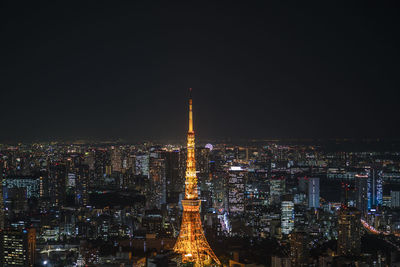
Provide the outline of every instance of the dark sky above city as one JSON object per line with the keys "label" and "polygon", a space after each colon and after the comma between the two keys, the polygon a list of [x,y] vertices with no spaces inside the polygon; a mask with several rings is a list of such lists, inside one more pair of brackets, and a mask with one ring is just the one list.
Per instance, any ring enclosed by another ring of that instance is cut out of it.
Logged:
{"label": "dark sky above city", "polygon": [[1,26],[1,86],[0,141],[28,141],[91,138],[103,139],[120,138],[135,141],[154,139],[184,139],[187,128],[187,88],[193,87],[195,119],[195,129],[198,139],[237,138],[258,138],[399,137],[400,130],[399,107],[399,8],[381,3],[355,5],[348,1],[342,6],[333,1],[321,1],[307,4],[303,2],[276,5],[271,3],[257,4],[251,1],[207,3],[203,1],[153,4],[149,1],[83,1],[78,5],[65,1],[55,1],[46,5],[33,1],[2,1],[0,14]]}

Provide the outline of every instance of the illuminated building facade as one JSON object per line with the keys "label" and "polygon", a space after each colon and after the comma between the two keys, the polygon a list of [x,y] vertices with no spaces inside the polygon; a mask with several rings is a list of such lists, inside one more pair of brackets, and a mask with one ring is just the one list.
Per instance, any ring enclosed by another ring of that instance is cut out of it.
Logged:
{"label": "illuminated building facade", "polygon": [[270,180],[270,204],[276,204],[280,203],[281,196],[285,193],[285,179],[283,178],[279,178],[275,179],[275,178]]}
{"label": "illuminated building facade", "polygon": [[5,218],[4,205],[3,188],[3,186],[0,186],[0,230],[3,229],[4,229]]}
{"label": "illuminated building facade", "polygon": [[112,147],[111,154],[111,161],[112,171],[115,172],[121,172],[122,168],[122,157],[121,152],[118,147]]}
{"label": "illuminated building facade", "polygon": [[85,207],[89,204],[89,178],[90,180],[89,173],[89,166],[87,165],[81,165],[76,168],[77,177],[76,175],[76,184],[75,201],[77,205]]}
{"label": "illuminated building facade", "polygon": [[245,178],[248,172],[242,171],[229,170],[228,187],[228,203],[229,213],[232,214],[236,214],[243,213],[244,211],[245,201],[244,197],[245,185]]}
{"label": "illuminated building facade", "polygon": [[182,263],[192,263],[196,266],[203,266],[211,264],[213,260],[216,264],[221,265],[208,243],[205,237],[200,216],[200,205],[201,201],[198,196],[197,175],[196,177],[195,145],[193,125],[192,104],[192,100],[190,96],[189,103],[189,125],[187,147],[187,152],[185,188],[185,197],[182,201],[183,210],[181,227],[178,239],[174,247],[174,251],[182,256]]}
{"label": "illuminated building facade", "polygon": [[66,182],[68,177],[67,174],[67,169],[65,164],[56,162],[52,164],[49,168],[48,173],[48,178],[45,185],[46,196],[51,200],[51,206],[60,206],[64,204],[66,199]]}
{"label": "illuminated building facade", "polygon": [[149,176],[149,164],[150,159],[148,154],[142,154],[136,156],[135,165],[135,173],[136,175]]}
{"label": "illuminated building facade", "polygon": [[356,188],[357,192],[356,199],[356,206],[361,213],[363,215],[367,214],[368,210],[368,176],[366,175],[357,174],[355,175],[356,183]]}
{"label": "illuminated building facade", "polygon": [[293,266],[305,266],[307,262],[309,257],[308,252],[308,246],[307,233],[305,232],[294,232],[289,235],[290,242],[290,254]]}
{"label": "illuminated building facade", "polygon": [[149,189],[147,202],[146,207],[151,208],[156,207],[160,209],[162,204],[166,204],[166,189],[165,166],[165,159],[158,157],[161,156],[157,153],[153,153],[155,155],[150,157],[149,176],[150,180],[149,183],[150,187]]}
{"label": "illuminated building facade", "polygon": [[294,205],[293,201],[282,201],[281,206],[281,224],[282,234],[289,235],[291,232],[294,228]]}
{"label": "illuminated building facade", "polygon": [[311,208],[319,208],[320,183],[319,178],[310,178],[308,181],[308,207]]}
{"label": "illuminated building facade", "polygon": [[338,241],[337,246],[338,250],[338,254],[342,256],[358,256],[361,251],[361,225],[360,218],[361,220],[361,215],[360,211],[351,207],[347,207],[342,209],[339,213],[338,224]]}
{"label": "illuminated building facade", "polygon": [[1,235],[1,266],[10,266],[33,267],[35,260],[36,238],[36,234],[35,229],[31,229],[27,230],[25,229],[20,231],[14,230],[4,230]]}
{"label": "illuminated building facade", "polygon": [[368,189],[368,209],[377,208],[375,207],[380,206],[382,205],[383,193],[383,184],[381,174],[383,172],[379,172],[372,168],[367,168],[366,172],[368,176],[368,181],[367,185]]}
{"label": "illuminated building facade", "polygon": [[390,201],[390,205],[392,208],[396,208],[400,207],[400,191],[390,191],[390,195],[391,197]]}
{"label": "illuminated building facade", "polygon": [[40,178],[38,177],[8,177],[5,179],[3,179],[3,187],[5,192],[6,198],[8,194],[8,190],[12,188],[25,188],[26,190],[26,198],[30,198],[32,197],[39,198],[40,196]]}

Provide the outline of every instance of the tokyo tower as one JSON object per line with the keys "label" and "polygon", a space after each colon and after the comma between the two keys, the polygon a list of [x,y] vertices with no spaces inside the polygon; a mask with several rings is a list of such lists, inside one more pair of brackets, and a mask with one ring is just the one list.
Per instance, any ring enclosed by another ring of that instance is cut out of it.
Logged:
{"label": "tokyo tower", "polygon": [[221,265],[221,263],[215,255],[207,241],[203,230],[199,211],[201,201],[198,197],[197,181],[195,161],[195,143],[194,139],[192,106],[191,88],[190,87],[189,108],[189,128],[187,138],[187,156],[185,182],[185,197],[182,201],[183,211],[180,233],[176,243],[174,247],[174,251],[182,256],[182,263],[192,263],[196,266],[200,266],[213,265],[211,264]]}

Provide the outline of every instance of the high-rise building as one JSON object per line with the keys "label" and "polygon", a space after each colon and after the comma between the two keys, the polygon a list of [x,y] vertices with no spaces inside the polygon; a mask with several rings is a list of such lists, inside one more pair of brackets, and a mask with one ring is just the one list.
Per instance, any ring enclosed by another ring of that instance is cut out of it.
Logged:
{"label": "high-rise building", "polygon": [[105,175],[108,174],[107,166],[109,166],[110,162],[109,164],[110,158],[108,153],[109,152],[104,149],[97,149],[96,148],[94,158],[95,156],[94,167],[95,173],[94,175],[96,179],[93,181],[98,185],[99,185],[103,184]]}
{"label": "high-rise building", "polygon": [[[0,184],[0,230],[4,229],[5,221],[4,201],[3,192],[3,187],[1,182]],[[3,181],[3,178],[0,173],[0,183],[2,179]]]}
{"label": "high-rise building", "polygon": [[157,154],[153,157],[150,157],[149,176],[150,179],[149,184],[150,185],[149,192],[145,195],[147,195],[147,207],[150,208],[157,207],[159,210],[161,207],[161,205],[166,204],[166,188],[165,167],[165,163],[164,159],[158,157],[158,154],[154,153]]}
{"label": "high-rise building", "polygon": [[319,186],[319,178],[310,178],[308,181],[308,207],[311,208],[319,208],[320,187]]}
{"label": "high-rise building", "polygon": [[220,213],[224,213],[229,210],[228,205],[228,194],[226,194],[227,182],[229,178],[229,176],[227,172],[223,171],[214,171],[212,174],[212,179],[213,191],[212,189],[213,197],[212,195],[213,203],[212,207]]}
{"label": "high-rise building", "polygon": [[228,185],[228,203],[229,213],[232,214],[239,214],[243,212],[244,212],[244,207],[245,201],[244,197],[245,185],[245,178],[247,174],[247,172],[243,170],[239,169],[232,168],[229,172]]}
{"label": "high-rise building", "polygon": [[337,244],[338,254],[342,256],[358,256],[361,251],[361,224],[360,220],[361,218],[361,214],[359,210],[355,208],[349,207],[345,207],[340,210],[338,220],[338,240]]}
{"label": "high-rise building", "polygon": [[111,147],[111,161],[112,171],[115,172],[121,172],[122,170],[122,159],[121,150],[117,147],[113,147],[115,146]]}
{"label": "high-rise building", "polygon": [[89,204],[89,184],[90,180],[89,171],[89,166],[87,165],[80,165],[75,169],[76,173],[76,177],[75,198],[75,202],[77,205],[85,207]]}
{"label": "high-rise building", "polygon": [[192,263],[196,266],[202,266],[210,264],[213,261],[220,265],[221,264],[209,245],[205,237],[200,216],[200,207],[201,201],[199,198],[196,172],[195,149],[195,134],[193,128],[192,99],[190,96],[189,103],[189,125],[187,145],[187,160],[185,186],[185,197],[182,201],[183,210],[181,227],[177,242],[174,247],[175,252],[181,255],[182,263]]}
{"label": "high-rise building", "polygon": [[276,204],[280,203],[280,199],[281,197],[285,192],[285,185],[286,183],[284,178],[274,178],[270,180],[270,204]]}
{"label": "high-rise building", "polygon": [[382,173],[381,171],[377,171],[373,168],[366,168],[360,173],[355,175],[356,183],[357,198],[356,204],[357,208],[361,211],[362,216],[366,215],[369,210],[377,207],[382,205],[383,201],[383,188]]}
{"label": "high-rise building", "polygon": [[308,246],[307,233],[305,232],[292,232],[289,237],[290,241],[290,250],[291,258],[293,266],[309,266],[307,265],[306,265],[308,261]]}
{"label": "high-rise building", "polygon": [[368,210],[368,176],[366,175],[356,174],[358,175],[355,175],[356,182],[355,180],[356,186],[356,206],[357,208],[361,213],[363,215],[367,214]]}
{"label": "high-rise building", "polygon": [[33,267],[35,260],[36,238],[36,231],[32,228],[33,229],[13,230],[6,230],[2,231],[1,236],[1,254],[0,261],[2,262],[1,266],[10,266]]}
{"label": "high-rise building", "polygon": [[281,204],[281,228],[282,234],[289,235],[291,232],[294,228],[294,205],[293,201],[282,201]]}
{"label": "high-rise building", "polygon": [[46,195],[50,200],[51,206],[60,206],[64,204],[66,199],[66,186],[68,177],[67,176],[67,170],[66,165],[62,163],[57,162],[53,163],[49,166],[48,173],[48,179],[45,179],[46,185]]}
{"label": "high-rise building", "polygon": [[298,180],[298,186],[299,192],[303,193],[307,193],[308,187],[308,182],[309,178],[307,177],[299,177]]}
{"label": "high-rise building", "polygon": [[396,208],[400,207],[400,191],[391,191],[390,194],[391,197],[390,202],[390,207],[395,208]]}
{"label": "high-rise building", "polygon": [[383,183],[381,175],[383,173],[380,171],[378,171],[374,168],[368,168],[367,167],[366,172],[368,176],[368,180],[367,184],[368,190],[367,197],[368,195],[368,209],[376,208],[378,206],[382,205],[383,193]]}
{"label": "high-rise building", "polygon": [[179,199],[179,193],[182,192],[184,182],[181,178],[179,171],[179,165],[180,155],[179,151],[163,151],[160,156],[165,160],[166,192],[166,199],[167,203],[178,203]]}
{"label": "high-rise building", "polygon": [[135,166],[135,175],[148,176],[149,174],[149,163],[150,157],[149,159],[149,154],[138,154],[140,155],[136,155]]}

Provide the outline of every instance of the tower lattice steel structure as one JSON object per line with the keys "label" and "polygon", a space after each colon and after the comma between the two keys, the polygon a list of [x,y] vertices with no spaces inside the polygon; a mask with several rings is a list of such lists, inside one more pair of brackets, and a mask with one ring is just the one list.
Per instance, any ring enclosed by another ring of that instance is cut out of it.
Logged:
{"label": "tower lattice steel structure", "polygon": [[185,199],[182,200],[183,212],[180,233],[174,248],[175,252],[182,255],[182,263],[192,262],[196,266],[201,266],[210,265],[213,261],[218,265],[222,265],[215,255],[207,241],[203,230],[199,211],[201,201],[198,197],[196,169],[195,162],[195,143],[194,139],[192,106],[191,88],[190,87],[189,108],[189,127],[187,141],[187,156],[185,182]]}

